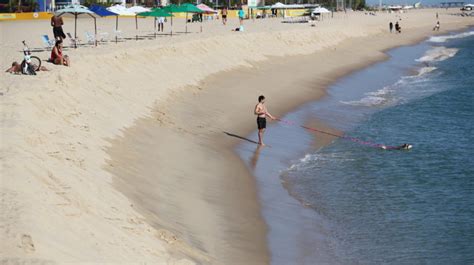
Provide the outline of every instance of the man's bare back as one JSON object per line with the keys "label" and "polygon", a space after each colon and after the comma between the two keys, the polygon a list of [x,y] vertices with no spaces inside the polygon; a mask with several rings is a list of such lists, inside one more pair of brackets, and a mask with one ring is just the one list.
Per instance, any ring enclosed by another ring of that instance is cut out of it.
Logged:
{"label": "man's bare back", "polygon": [[63,23],[62,17],[54,16],[51,19],[51,26],[54,27],[60,27],[64,24]]}

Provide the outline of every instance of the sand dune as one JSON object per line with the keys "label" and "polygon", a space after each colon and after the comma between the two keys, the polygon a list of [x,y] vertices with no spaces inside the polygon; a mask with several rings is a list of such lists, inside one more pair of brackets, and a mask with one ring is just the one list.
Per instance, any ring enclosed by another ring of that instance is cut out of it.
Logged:
{"label": "sand dune", "polygon": [[[1,158],[2,167],[0,232],[2,236],[0,251],[1,260],[9,262],[48,261],[61,263],[70,262],[148,262],[154,264],[233,263],[226,256],[228,246],[210,236],[205,237],[206,229],[214,227],[217,233],[227,233],[229,218],[211,214],[218,207],[227,207],[192,194],[170,193],[166,196],[190,196],[190,198],[170,197],[170,201],[182,200],[186,202],[183,215],[168,214],[148,216],[127,193],[114,187],[113,165],[106,150],[114,140],[123,136],[126,129],[135,125],[140,119],[160,117],[159,124],[171,138],[186,120],[177,119],[169,106],[173,102],[181,102],[186,95],[197,93],[206,88],[201,81],[211,75],[244,67],[255,67],[256,63],[271,63],[272,57],[307,55],[345,47],[329,67],[334,73],[323,72],[328,81],[337,76],[336,69],[348,69],[365,64],[363,54],[370,61],[384,58],[379,50],[418,40],[432,34],[431,29],[435,22],[434,10],[421,10],[402,15],[403,35],[395,36],[387,33],[388,22],[396,17],[392,14],[381,14],[375,17],[357,13],[347,15],[337,14],[336,18],[317,23],[316,27],[283,24],[276,20],[246,22],[246,32],[232,32],[217,21],[205,23],[203,34],[181,34],[171,37],[161,36],[157,39],[102,45],[98,47],[82,47],[65,51],[72,57],[72,67],[68,68],[45,64],[52,71],[39,73],[36,77],[1,74],[2,107]],[[20,60],[21,40],[26,39],[32,47],[40,47],[39,35],[51,31],[47,21],[0,22],[2,65],[7,66],[12,60]],[[214,120],[219,128],[226,123],[241,124],[247,117],[229,121],[224,104],[216,104],[202,113],[205,121]],[[442,14],[442,29],[456,29],[473,23],[472,18],[463,18]],[[361,48],[357,61],[351,61],[350,41],[365,38],[378,48],[371,51],[370,47]],[[183,177],[199,164],[170,159],[162,170],[182,170]],[[255,230],[251,236],[258,239],[259,262],[266,263],[265,229],[260,223],[261,229]],[[179,230],[203,213],[208,218],[198,218],[202,222],[193,240],[182,235],[193,232]],[[277,108],[279,113],[299,102],[285,102],[285,92],[272,91],[283,107]],[[233,95],[232,102],[253,100],[252,89],[243,89],[243,94]],[[99,21],[99,28],[110,32],[115,20],[103,19]],[[254,207],[242,214],[252,216],[258,223],[258,202],[254,201]],[[133,23],[121,23],[128,36],[134,36]],[[187,178],[185,182],[178,184],[190,188],[202,180]],[[200,138],[187,136],[188,143],[199,146]],[[90,25],[90,21],[81,18],[79,25],[82,30]],[[170,157],[177,158],[187,149],[182,146]],[[245,249],[234,249],[233,256],[245,255]],[[172,179],[168,179],[170,189],[180,189]],[[256,189],[246,191],[250,198],[255,198]],[[192,132],[206,136],[207,132],[194,128]],[[170,152],[171,144],[156,152]],[[251,237],[244,233],[239,240],[245,242]],[[189,26],[193,32],[199,31],[199,24]],[[71,31],[72,21],[67,20],[66,31]],[[152,30],[151,21],[141,20],[141,24],[148,25]],[[48,51],[38,53],[43,59],[48,57]],[[232,115],[244,110],[237,105]],[[150,30],[142,29],[140,35],[148,34]],[[175,28],[183,27],[183,22],[178,22]]]}

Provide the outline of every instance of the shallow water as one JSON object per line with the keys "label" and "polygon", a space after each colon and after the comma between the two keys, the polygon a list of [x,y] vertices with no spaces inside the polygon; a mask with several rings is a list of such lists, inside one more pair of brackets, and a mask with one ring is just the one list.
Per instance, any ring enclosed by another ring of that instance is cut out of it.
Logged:
{"label": "shallow water", "polygon": [[[273,264],[313,264],[318,263],[343,264],[472,264],[474,260],[474,178],[472,150],[474,119],[474,36],[471,30],[466,33],[458,33],[434,38],[415,46],[397,48],[389,52],[391,59],[360,71],[340,80],[330,88],[328,97],[321,101],[308,104],[284,117],[299,124],[316,117],[351,136],[374,142],[395,145],[407,142],[415,145],[411,151],[384,151],[340,139],[319,150],[311,150],[312,136],[319,137],[299,128],[283,124],[271,125],[267,134],[267,141],[273,147],[256,152],[254,146],[242,144],[237,151],[256,174],[263,206],[263,214],[270,229],[269,238]],[[289,182],[291,197],[281,185],[282,179]]]}

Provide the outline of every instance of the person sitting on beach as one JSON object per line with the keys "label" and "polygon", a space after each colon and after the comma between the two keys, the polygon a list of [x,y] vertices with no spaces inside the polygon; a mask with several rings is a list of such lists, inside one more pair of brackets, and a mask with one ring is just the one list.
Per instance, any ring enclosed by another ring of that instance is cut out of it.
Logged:
{"label": "person sitting on beach", "polygon": [[240,26],[240,27],[230,30],[232,31],[244,31],[243,28],[243,26]]}
{"label": "person sitting on beach", "polygon": [[395,29],[397,33],[401,33],[401,28],[398,22],[396,22],[395,25]]}
{"label": "person sitting on beach", "polygon": [[[22,69],[21,64],[15,61],[16,62],[13,62],[10,68],[8,68],[5,72],[11,73],[14,74],[22,74]],[[48,69],[46,67],[42,66],[37,70],[40,71],[48,71]]]}
{"label": "person sitting on beach", "polygon": [[266,118],[267,116],[273,120],[277,119],[271,115],[264,104],[265,102],[265,97],[262,95],[258,97],[258,103],[255,107],[254,114],[257,115],[257,121],[258,135],[259,141],[258,139],[258,144],[262,146],[266,146],[263,142],[263,136],[266,126]]}
{"label": "person sitting on beach", "polygon": [[70,61],[68,56],[63,54],[62,52],[63,50],[62,40],[58,40],[58,42],[57,40],[53,49],[52,49],[50,61],[55,64],[57,65],[61,65],[70,66]]}
{"label": "person sitting on beach", "polygon": [[11,67],[6,70],[6,72],[14,74],[21,74],[22,72],[21,65],[17,62],[16,61],[12,63]]}

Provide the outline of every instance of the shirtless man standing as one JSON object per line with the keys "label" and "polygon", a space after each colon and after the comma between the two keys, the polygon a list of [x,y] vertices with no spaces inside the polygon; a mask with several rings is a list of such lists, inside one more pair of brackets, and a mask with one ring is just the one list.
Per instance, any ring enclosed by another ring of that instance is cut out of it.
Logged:
{"label": "shirtless man standing", "polygon": [[62,40],[66,38],[66,36],[63,31],[62,26],[64,24],[62,19],[63,18],[55,15],[54,14],[51,18],[51,25],[53,28],[53,34],[55,39],[58,40]]}
{"label": "shirtless man standing", "polygon": [[263,139],[263,134],[265,130],[266,126],[266,116],[267,116],[273,120],[277,119],[271,115],[264,104],[265,102],[265,98],[262,94],[258,99],[259,103],[255,106],[254,114],[257,115],[258,136],[259,139],[258,144],[262,146],[264,146]]}

